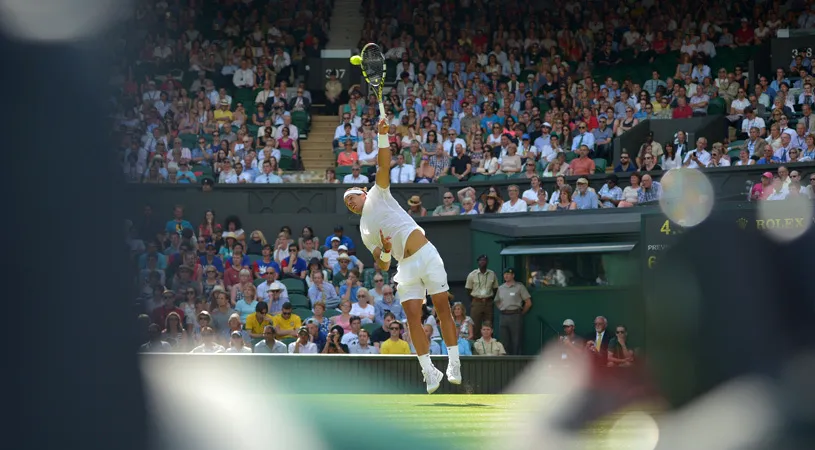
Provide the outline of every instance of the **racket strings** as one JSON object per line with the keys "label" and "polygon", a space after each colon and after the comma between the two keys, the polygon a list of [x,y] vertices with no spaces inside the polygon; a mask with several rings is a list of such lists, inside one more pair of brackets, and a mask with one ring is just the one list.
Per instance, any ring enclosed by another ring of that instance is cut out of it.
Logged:
{"label": "racket strings", "polygon": [[379,46],[373,45],[368,45],[363,51],[361,56],[363,61],[361,63],[363,72],[369,83],[373,85],[378,85],[382,83],[385,71],[385,58]]}

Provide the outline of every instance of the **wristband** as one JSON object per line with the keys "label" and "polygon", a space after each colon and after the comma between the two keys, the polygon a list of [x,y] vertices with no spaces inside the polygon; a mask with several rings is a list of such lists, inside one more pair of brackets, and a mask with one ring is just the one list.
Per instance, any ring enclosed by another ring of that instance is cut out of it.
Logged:
{"label": "wristband", "polygon": [[388,135],[384,135],[380,134],[378,136],[378,144],[379,148],[389,148],[390,146],[390,141],[389,143]]}
{"label": "wristband", "polygon": [[390,262],[392,257],[390,252],[385,252],[384,250],[380,252],[380,254],[379,259],[383,262]]}

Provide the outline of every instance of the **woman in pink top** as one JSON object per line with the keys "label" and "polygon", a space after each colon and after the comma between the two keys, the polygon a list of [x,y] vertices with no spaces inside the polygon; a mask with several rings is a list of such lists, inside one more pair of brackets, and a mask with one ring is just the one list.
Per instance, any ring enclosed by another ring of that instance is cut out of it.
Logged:
{"label": "woman in pink top", "polygon": [[346,333],[351,332],[350,323],[350,313],[352,306],[350,300],[345,300],[340,303],[339,307],[341,314],[331,318],[331,326],[337,325],[341,326]]}
{"label": "woman in pink top", "polygon": [[761,182],[752,186],[750,197],[752,201],[767,199],[765,198],[771,194],[773,190],[771,186],[773,180],[773,176],[771,172],[764,172],[761,177]]}

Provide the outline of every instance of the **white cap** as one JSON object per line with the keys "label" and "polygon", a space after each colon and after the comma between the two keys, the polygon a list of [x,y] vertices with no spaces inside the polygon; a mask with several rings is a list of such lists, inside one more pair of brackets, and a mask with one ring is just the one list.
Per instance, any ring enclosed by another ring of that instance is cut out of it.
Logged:
{"label": "white cap", "polygon": [[573,320],[571,319],[567,319],[563,322],[563,326],[575,326],[575,324]]}
{"label": "white cap", "polygon": [[345,250],[347,251],[348,249],[346,245],[340,245],[338,248],[338,250]]}

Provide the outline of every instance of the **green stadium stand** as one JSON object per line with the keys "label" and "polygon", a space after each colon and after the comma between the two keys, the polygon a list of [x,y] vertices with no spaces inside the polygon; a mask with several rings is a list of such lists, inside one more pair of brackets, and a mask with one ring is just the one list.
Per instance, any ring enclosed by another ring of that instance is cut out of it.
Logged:
{"label": "green stadium stand", "polygon": [[470,182],[476,182],[487,181],[491,178],[490,177],[489,175],[480,174],[476,174],[472,176],[469,179]]}
{"label": "green stadium stand", "polygon": [[565,154],[566,162],[568,163],[577,158],[578,155],[575,153],[570,151],[566,151]]}
{"label": "green stadium stand", "polygon": [[261,278],[257,278],[259,279],[255,279],[253,282],[255,286],[256,287],[265,282],[265,279]]}
{"label": "green stadium stand", "polygon": [[305,295],[301,294],[294,293],[289,293],[289,302],[293,304],[291,305],[296,308],[301,308],[310,309],[311,305],[309,299]]}
{"label": "green stadium stand", "polygon": [[445,175],[440,177],[439,176],[438,182],[442,184],[451,184],[460,182],[460,181],[456,176],[452,175]]}
{"label": "green stadium stand", "polygon": [[352,166],[338,166],[335,168],[336,178],[341,181],[344,177],[346,175],[351,174],[352,170]]}
{"label": "green stadium stand", "polygon": [[305,288],[305,284],[302,280],[290,278],[284,278],[279,281],[285,286],[287,290],[290,295],[294,293],[297,294],[305,294],[306,290]]}
{"label": "green stadium stand", "polygon": [[336,310],[337,309],[330,309],[330,308],[326,310],[324,314],[325,317],[330,318],[338,315],[342,313],[341,312]]}
{"label": "green stadium stand", "polygon": [[364,329],[370,334],[374,332],[376,329],[381,327],[381,325],[376,323],[369,323],[367,324],[363,324],[362,327]]}
{"label": "green stadium stand", "polygon": [[505,174],[494,174],[488,179],[491,181],[500,181],[505,180],[509,177]]}
{"label": "green stadium stand", "polygon": [[292,311],[294,315],[295,314],[300,317],[302,321],[306,321],[304,320],[312,316],[313,314],[310,308],[306,307],[294,307]]}
{"label": "green stadium stand", "polygon": [[602,158],[594,158],[593,160],[595,163],[595,173],[598,174],[602,174],[606,172],[607,164],[607,160]]}

